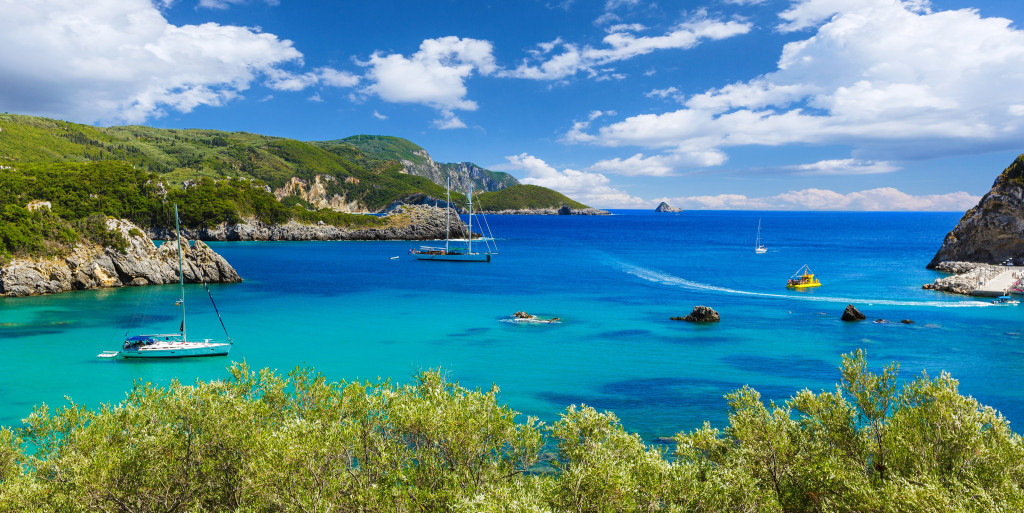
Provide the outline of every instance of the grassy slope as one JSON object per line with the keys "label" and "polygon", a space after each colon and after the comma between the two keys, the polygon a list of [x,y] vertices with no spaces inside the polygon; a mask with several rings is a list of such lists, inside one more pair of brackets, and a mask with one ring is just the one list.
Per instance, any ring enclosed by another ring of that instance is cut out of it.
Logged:
{"label": "grassy slope", "polygon": [[527,208],[531,209],[556,208],[566,205],[575,209],[589,208],[553,190],[534,185],[520,184],[497,191],[482,193],[475,196],[474,205],[481,210],[493,210],[520,209]]}

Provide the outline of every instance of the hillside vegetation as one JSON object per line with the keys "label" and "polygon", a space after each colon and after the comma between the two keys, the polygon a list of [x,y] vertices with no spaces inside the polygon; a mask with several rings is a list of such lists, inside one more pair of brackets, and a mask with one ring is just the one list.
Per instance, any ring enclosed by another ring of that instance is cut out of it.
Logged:
{"label": "hillside vegetation", "polygon": [[[61,254],[82,239],[103,239],[104,235],[84,230],[83,219],[110,216],[128,219],[143,227],[169,227],[172,223],[171,204],[179,204],[184,227],[208,227],[249,218],[271,224],[296,221],[356,228],[383,224],[379,218],[349,212],[377,212],[394,203],[444,197],[444,187],[427,178],[408,173],[402,161],[432,162],[422,148],[404,139],[382,136],[366,136],[312,143],[249,133],[194,129],[182,130],[132,126],[102,128],[31,116],[0,114],[0,241],[0,264],[11,255]],[[468,180],[514,185],[515,179],[503,173],[493,173],[468,164],[459,164]],[[25,208],[33,199],[50,202],[53,212],[29,211]],[[453,191],[453,201],[465,205],[465,196]],[[535,201],[512,208],[534,208]]]}
{"label": "hillside vegetation", "polygon": [[746,386],[726,396],[730,411],[727,425],[720,429],[708,426],[676,435],[673,457],[624,429],[614,414],[579,405],[570,406],[550,426],[498,404],[498,388],[470,390],[446,380],[440,371],[423,372],[408,386],[388,382],[330,382],[310,369],[297,369],[286,377],[234,363],[228,379],[186,386],[174,381],[166,388],[139,382],[121,403],[92,410],[73,403],[55,410],[37,406],[20,429],[0,428],[0,511],[70,512],[89,511],[634,512],[928,512],[1021,511],[1024,506],[1024,443],[998,412],[958,393],[958,382],[947,374],[897,381],[897,364],[870,373],[862,351],[842,356],[841,381],[834,391],[799,391],[782,403],[764,403],[756,391]]}
{"label": "hillside vegetation", "polygon": [[589,208],[585,205],[575,201],[556,191],[535,185],[519,184],[501,190],[474,195],[474,207],[481,210],[494,211],[524,209],[532,209],[555,208],[566,206],[576,209]]}
{"label": "hillside vegetation", "polygon": [[354,158],[366,167],[375,167],[387,162],[398,162],[406,173],[426,178],[439,185],[444,185],[446,177],[451,176],[453,189],[466,192],[470,187],[475,191],[493,191],[519,184],[518,180],[506,173],[487,170],[470,163],[435,163],[423,148],[405,139],[389,136],[358,135],[339,140],[310,143],[319,147],[342,154],[350,154],[352,148],[358,150],[359,156]]}

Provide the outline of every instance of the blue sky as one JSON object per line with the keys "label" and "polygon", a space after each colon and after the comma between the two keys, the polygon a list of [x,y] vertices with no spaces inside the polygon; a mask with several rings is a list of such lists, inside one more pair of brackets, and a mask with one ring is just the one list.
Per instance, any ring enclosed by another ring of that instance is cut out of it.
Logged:
{"label": "blue sky", "polygon": [[418,143],[440,162],[470,161],[564,193],[593,206],[608,208],[652,208],[662,201],[688,209],[964,210],[973,206],[1003,168],[1024,150],[1024,2],[1016,0],[729,0],[654,2],[643,0],[410,0],[371,2],[322,2],[287,0],[0,0],[0,110],[100,125],[141,124],[167,128],[207,128],[260,133],[304,140],[328,140],[359,134],[395,135]]}

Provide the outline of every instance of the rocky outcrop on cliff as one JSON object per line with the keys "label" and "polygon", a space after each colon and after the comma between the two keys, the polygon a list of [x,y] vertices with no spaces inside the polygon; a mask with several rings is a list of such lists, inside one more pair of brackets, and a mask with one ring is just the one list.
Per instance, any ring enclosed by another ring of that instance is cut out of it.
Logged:
{"label": "rocky outcrop on cliff", "polygon": [[[400,205],[383,217],[388,221],[385,226],[362,228],[348,228],[322,224],[305,224],[294,221],[279,225],[264,223],[255,219],[247,219],[237,224],[222,223],[210,228],[182,228],[182,235],[188,238],[201,240],[238,241],[368,240],[432,240],[445,238],[445,209],[422,205]],[[456,216],[451,216],[451,238],[465,238],[468,233],[466,225]],[[149,235],[155,239],[168,239],[174,236],[173,229],[151,229]]]}
{"label": "rocky outcrop on cliff", "polygon": [[1010,260],[1019,264],[1024,257],[1024,155],[1020,155],[995,181],[991,190],[983,196],[978,205],[967,211],[952,231],[948,233],[941,247],[927,267],[932,268],[945,261],[963,261],[995,264]]}
{"label": "rocky outcrop on cliff", "polygon": [[665,202],[661,202],[655,209],[655,212],[681,212],[682,210],[681,208],[673,207]]}
{"label": "rocky outcrop on cliff", "polygon": [[[330,175],[315,175],[313,182],[297,177],[293,177],[283,186],[272,191],[279,202],[287,196],[295,196],[300,198],[319,209],[327,209],[347,213],[365,211],[365,207],[357,201],[348,201],[344,195],[329,194],[327,190],[329,184],[339,179]],[[359,184],[359,179],[351,176],[345,179],[346,183]]]}
{"label": "rocky outcrop on cliff", "polygon": [[[12,259],[7,266],[0,268],[0,294],[13,297],[54,293],[84,289],[173,283],[178,280],[177,242],[171,241],[158,247],[132,223],[124,220],[107,219],[107,229],[121,232],[128,243],[124,251],[89,243],[81,243],[68,255],[57,257],[23,258]],[[190,247],[187,242],[182,246],[183,274],[185,282],[237,282],[242,280],[233,267],[204,243],[197,241]]]}
{"label": "rocky outcrop on cliff", "polygon": [[[466,191],[471,189],[476,192],[496,191],[519,183],[517,179],[506,173],[498,173],[487,170],[469,162],[459,162],[457,163],[444,163],[436,164],[441,172],[452,177],[452,186],[454,190]],[[444,184],[444,179],[439,176],[435,183]]]}
{"label": "rocky outcrop on cliff", "polygon": [[451,163],[436,163],[426,151],[421,148],[412,152],[415,160],[403,159],[399,161],[403,168],[404,173],[424,177],[439,185],[445,185],[446,178],[450,177],[452,189],[465,193],[471,189],[478,192],[495,191],[519,183],[514,177],[505,173],[492,172],[469,162]]}

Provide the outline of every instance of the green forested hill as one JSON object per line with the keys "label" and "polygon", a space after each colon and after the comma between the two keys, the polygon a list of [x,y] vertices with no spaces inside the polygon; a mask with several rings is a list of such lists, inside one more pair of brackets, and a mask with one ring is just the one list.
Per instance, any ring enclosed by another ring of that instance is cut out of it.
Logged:
{"label": "green forested hill", "polygon": [[390,161],[401,163],[407,173],[427,178],[439,185],[443,184],[446,176],[451,176],[453,180],[453,188],[464,191],[471,187],[477,191],[494,191],[519,184],[518,180],[508,173],[491,171],[467,162],[453,163],[435,163],[425,149],[407,140],[391,136],[358,135],[339,140],[310,143],[332,151],[345,151],[346,147],[355,149],[366,159],[363,163],[371,167]]}
{"label": "green forested hill", "polygon": [[[248,133],[195,129],[182,130],[132,126],[102,128],[56,120],[12,114],[0,114],[0,165],[6,164],[116,161],[130,164],[141,170],[154,173],[170,184],[179,184],[205,177],[217,180],[231,178],[259,180],[276,192],[294,177],[311,182],[317,175],[335,177],[326,184],[326,194],[342,196],[350,203],[356,203],[361,210],[375,211],[407,196],[420,193],[436,196],[443,178],[404,173],[401,160],[423,165],[430,160],[424,149],[407,140],[385,136],[359,136],[324,142],[307,142]],[[482,177],[480,183],[499,184],[492,187],[477,187],[477,190],[491,190],[517,184],[516,179],[505,173],[496,173],[468,164]],[[436,166],[455,173],[454,164],[441,164]]]}
{"label": "green forested hill", "polygon": [[575,201],[556,191],[535,185],[519,184],[496,191],[478,194],[474,196],[474,202],[480,210],[495,211],[507,210],[557,208],[564,205],[576,209],[589,208],[585,205]]}
{"label": "green forested hill", "polygon": [[[95,216],[112,216],[129,219],[143,227],[166,226],[171,222],[170,204],[179,203],[185,227],[211,226],[250,217],[272,224],[294,220],[358,227],[381,222],[377,218],[328,210],[328,206],[342,204],[349,210],[375,212],[397,201],[444,197],[444,188],[431,179],[408,173],[400,161],[412,159],[422,163],[431,160],[422,148],[402,138],[367,136],[313,143],[249,133],[194,129],[160,129],[142,126],[96,127],[57,120],[13,114],[0,114],[0,259],[11,254],[59,253],[80,238],[103,238],[95,218],[87,227],[84,221]],[[466,164],[467,174],[476,173],[474,179],[512,184],[516,179],[503,173],[494,173]],[[53,213],[30,212],[24,207],[32,200],[50,201]],[[512,208],[538,208],[535,200],[517,205],[515,199],[504,202]],[[565,202],[560,194],[550,192],[554,208]],[[465,196],[453,192],[453,201],[465,204]]]}

